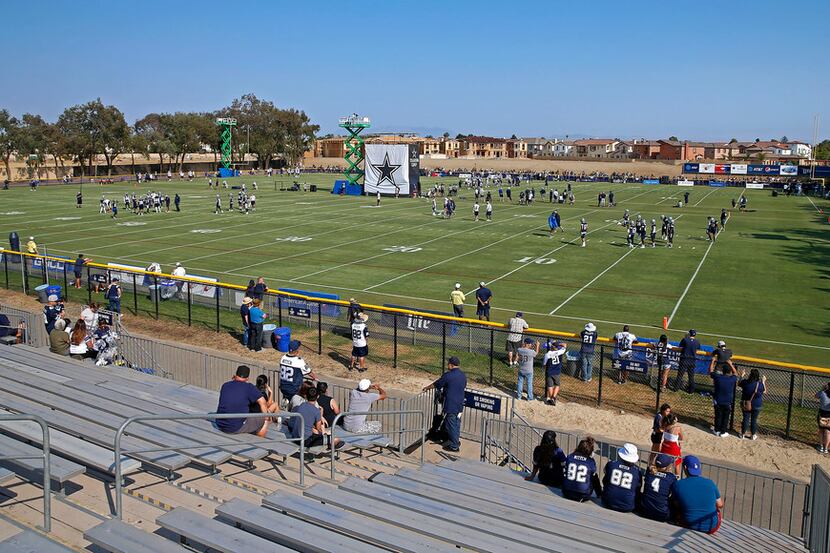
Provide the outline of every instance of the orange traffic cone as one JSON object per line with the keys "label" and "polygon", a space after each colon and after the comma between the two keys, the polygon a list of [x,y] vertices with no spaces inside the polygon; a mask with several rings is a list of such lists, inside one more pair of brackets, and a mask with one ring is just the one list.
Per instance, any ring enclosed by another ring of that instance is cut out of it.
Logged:
{"label": "orange traffic cone", "polygon": [[664,316],[663,319],[663,330],[667,330],[668,328],[668,317]]}

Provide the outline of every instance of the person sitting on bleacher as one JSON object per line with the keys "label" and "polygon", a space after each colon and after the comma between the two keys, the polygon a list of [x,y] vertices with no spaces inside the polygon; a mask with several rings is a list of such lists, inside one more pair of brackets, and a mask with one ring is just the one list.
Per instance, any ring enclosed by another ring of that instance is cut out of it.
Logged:
{"label": "person sitting on bleacher", "polygon": [[715,483],[711,480],[702,476],[700,462],[697,457],[689,455],[683,459],[683,467],[686,477],[674,483],[671,490],[673,510],[678,524],[686,528],[714,535],[720,527],[724,502]]}
{"label": "person sitting on bleacher", "polygon": [[588,436],[580,441],[574,452],[567,457],[565,465],[565,476],[562,486],[563,496],[569,499],[581,502],[589,500],[592,494],[596,493],[597,497],[601,497],[602,491],[602,486],[596,471],[596,463],[592,457],[595,449],[595,441],[592,437]]}
{"label": "person sitting on bleacher", "polygon": [[665,454],[658,454],[653,465],[645,474],[643,489],[638,501],[638,511],[641,516],[664,523],[670,519],[670,501],[671,489],[677,478],[672,471],[674,464],[674,458]]}
{"label": "person sitting on bleacher", "polygon": [[605,465],[603,482],[602,503],[607,508],[622,512],[630,512],[634,510],[637,496],[641,482],[641,474],[638,467],[639,457],[637,447],[627,442],[618,451],[618,460],[610,461]]}
{"label": "person sitting on bleacher", "polygon": [[[239,365],[232,380],[221,386],[217,414],[235,414],[250,413],[252,404],[258,404],[259,412],[267,413],[267,405],[260,392],[255,386],[248,381],[250,374],[250,368],[244,365]],[[232,418],[216,419],[216,427],[224,433],[237,434],[250,433],[261,437],[265,437],[270,419],[263,417],[248,417],[246,418]]]}
{"label": "person sitting on bleacher", "polygon": [[68,356],[70,347],[70,338],[69,333],[66,332],[66,319],[60,318],[55,321],[53,329],[49,334],[50,352],[64,356]]}
{"label": "person sitting on bleacher", "polygon": [[[378,384],[374,384],[368,379],[363,379],[359,381],[357,388],[350,391],[348,412],[366,412],[370,410],[374,402],[379,401],[384,401],[387,397],[386,393]],[[363,414],[348,414],[344,416],[344,428],[348,431],[354,433],[377,433],[381,431],[381,425],[380,421],[367,421],[367,415]]]}
{"label": "person sitting on bleacher", "polygon": [[[295,408],[290,412],[301,414],[303,418],[301,423],[299,417],[292,417],[288,419],[287,425],[290,431],[290,436],[295,439],[302,439],[306,448],[325,445],[326,437],[324,430],[321,411],[316,402],[318,395],[317,389],[313,387],[309,387],[306,392],[306,400]],[[334,443],[329,445],[337,449],[343,446],[342,440],[334,437]]]}
{"label": "person sitting on bleacher", "polygon": [[531,482],[538,474],[539,482],[545,485],[561,488],[564,476],[564,471],[563,466],[566,460],[566,457],[563,451],[558,445],[556,440],[557,434],[552,429],[544,432],[540,445],[535,447],[533,453],[533,468],[531,474],[524,479]]}
{"label": "person sitting on bleacher", "polygon": [[292,340],[289,344],[289,352],[281,357],[279,368],[279,389],[285,406],[287,406],[292,397],[299,392],[303,383],[306,378],[316,381],[317,377],[302,357],[299,356],[299,351],[302,345],[299,340]]}

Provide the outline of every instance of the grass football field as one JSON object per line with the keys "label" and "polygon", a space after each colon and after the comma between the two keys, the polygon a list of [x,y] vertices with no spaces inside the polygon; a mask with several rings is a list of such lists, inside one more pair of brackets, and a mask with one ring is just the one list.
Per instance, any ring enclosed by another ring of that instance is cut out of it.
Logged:
{"label": "grass football field", "polygon": [[[384,198],[378,208],[374,198],[332,196],[326,189],[308,193],[279,190],[278,178],[246,177],[228,180],[230,184],[258,182],[256,213],[213,213],[215,193],[207,188],[207,180],[83,185],[84,208],[74,207],[78,184],[42,186],[35,193],[23,186],[0,192],[0,233],[18,232],[23,243],[33,234],[43,253],[71,256],[82,253],[98,262],[117,262],[145,267],[155,260],[169,273],[178,260],[189,273],[239,284],[263,275],[270,286],[334,293],[369,303],[398,305],[452,312],[448,295],[457,281],[468,294],[466,314],[473,317],[477,282],[484,280],[494,293],[492,320],[505,321],[520,309],[533,327],[578,332],[587,321],[595,322],[601,335],[610,336],[626,323],[637,336],[658,337],[664,316],[670,317],[670,339],[679,339],[688,328],[696,328],[703,343],[711,344],[722,337],[737,354],[830,367],[830,268],[830,226],[827,222],[830,201],[804,197],[772,197],[770,191],[704,187],[686,188],[662,185],[573,183],[576,205],[555,205],[561,215],[565,232],[548,237],[547,218],[554,206],[538,199],[532,206],[518,205],[518,191],[530,186],[514,187],[513,204],[499,201],[494,187],[494,221],[472,221],[473,191],[461,190],[454,219],[433,218],[428,199]],[[182,196],[182,211],[138,216],[122,209],[122,194],[152,190]],[[632,250],[626,246],[624,229],[617,224],[624,210],[658,221],[658,247]],[[706,240],[706,216],[716,216],[743,192],[748,198],[748,212],[732,212],[725,230],[713,245]],[[672,215],[678,228],[673,250],[659,240],[659,215]],[[118,219],[99,214],[98,201],[102,194],[119,202]],[[301,180],[329,189],[335,174],[307,174]],[[617,207],[597,208],[597,192],[615,190]],[[589,224],[588,247],[580,248],[579,221],[583,216]],[[688,207],[673,207],[687,190],[691,193]],[[227,210],[229,190],[221,190],[222,205]],[[424,190],[440,179],[422,180]],[[538,192],[543,182],[531,183]],[[446,186],[458,180],[444,179]]]}

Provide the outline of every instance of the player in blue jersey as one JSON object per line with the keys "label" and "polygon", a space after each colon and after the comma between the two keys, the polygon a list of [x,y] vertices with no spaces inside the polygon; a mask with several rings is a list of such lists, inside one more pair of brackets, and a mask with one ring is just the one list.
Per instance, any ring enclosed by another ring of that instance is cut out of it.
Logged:
{"label": "player in blue jersey", "polygon": [[645,518],[665,522],[671,518],[670,505],[671,487],[677,479],[676,475],[671,471],[675,461],[670,455],[660,454],[656,457],[654,466],[650,467],[643,477],[643,489],[638,501],[637,511]]}
{"label": "player in blue jersey", "polygon": [[592,437],[588,436],[580,441],[575,451],[566,458],[565,467],[565,476],[562,486],[563,495],[568,499],[581,502],[589,500],[592,494],[596,493],[597,497],[601,497],[602,487],[596,472],[596,463],[592,457],[595,447],[595,441]]}
{"label": "player in blue jersey", "polygon": [[552,237],[555,232],[559,229],[559,219],[557,218],[557,214],[554,210],[550,215],[548,219],[549,231],[549,237],[553,238]]}
{"label": "player in blue jersey", "polygon": [[604,472],[602,498],[603,505],[610,509],[622,512],[630,512],[634,510],[641,481],[641,474],[638,467],[639,457],[637,447],[627,442],[618,451],[618,460],[610,461],[605,465]]}

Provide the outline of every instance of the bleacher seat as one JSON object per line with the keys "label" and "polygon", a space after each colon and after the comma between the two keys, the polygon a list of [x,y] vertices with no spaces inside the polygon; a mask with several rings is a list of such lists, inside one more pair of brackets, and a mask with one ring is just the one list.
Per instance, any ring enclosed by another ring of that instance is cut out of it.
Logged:
{"label": "bleacher seat", "polygon": [[40,534],[30,530],[23,531],[0,542],[0,552],[5,553],[74,553],[73,549],[67,547]]}

